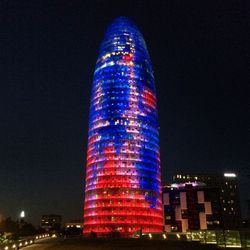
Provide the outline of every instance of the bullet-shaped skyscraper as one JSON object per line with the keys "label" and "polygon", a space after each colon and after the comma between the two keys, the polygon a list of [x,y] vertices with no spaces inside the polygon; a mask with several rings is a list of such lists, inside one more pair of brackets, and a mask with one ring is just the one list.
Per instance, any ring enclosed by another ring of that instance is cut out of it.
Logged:
{"label": "bullet-shaped skyscraper", "polygon": [[143,36],[133,22],[125,17],[119,17],[109,26],[101,45],[95,70],[92,89],[89,122],[88,146],[85,189],[84,218],[84,235],[94,231],[99,235],[104,235],[114,232],[118,232],[123,236],[127,236],[140,229],[144,232],[162,232],[163,226],[161,192],[161,180],[158,120],[156,97],[153,72],[149,56]]}

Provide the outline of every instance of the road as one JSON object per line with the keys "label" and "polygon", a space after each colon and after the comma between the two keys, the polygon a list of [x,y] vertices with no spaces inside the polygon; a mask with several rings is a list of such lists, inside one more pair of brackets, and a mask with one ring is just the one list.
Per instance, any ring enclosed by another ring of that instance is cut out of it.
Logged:
{"label": "road", "polygon": [[24,250],[42,250],[53,249],[52,247],[56,245],[58,243],[58,239],[52,238],[48,238],[50,239],[46,239],[36,240],[36,243],[32,245],[22,248]]}
{"label": "road", "polygon": [[219,250],[215,245],[206,245],[200,244],[196,242],[166,241],[162,240],[156,240],[124,239],[92,239],[76,238],[62,239],[54,238],[38,240],[35,244],[21,249],[24,250],[119,250],[155,250],[160,250],[164,249],[173,250]]}
{"label": "road", "polygon": [[122,239],[94,239],[74,238],[70,238],[65,240],[61,239],[52,239],[44,240],[32,246],[22,249],[25,250],[119,250],[142,250],[140,249],[147,250],[160,250],[164,249],[173,250],[217,250],[218,248],[213,245],[202,245],[196,242],[185,242],[156,240]]}

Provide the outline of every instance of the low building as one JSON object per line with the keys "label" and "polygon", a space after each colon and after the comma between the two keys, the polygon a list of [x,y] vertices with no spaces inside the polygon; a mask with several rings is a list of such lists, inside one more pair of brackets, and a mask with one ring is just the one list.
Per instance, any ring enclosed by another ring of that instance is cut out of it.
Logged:
{"label": "low building", "polygon": [[43,215],[41,219],[41,225],[40,223],[41,228],[45,229],[47,231],[59,230],[61,228],[62,216],[53,214],[48,214],[50,215]]}
{"label": "low building", "polygon": [[74,227],[79,228],[83,228],[83,222],[80,220],[72,220],[70,221],[65,224],[65,228],[73,228]]}
{"label": "low building", "polygon": [[177,183],[190,182],[194,182],[196,183],[201,182],[206,184],[207,188],[213,188],[217,190],[218,194],[216,194],[217,200],[214,205],[216,206],[215,210],[222,210],[219,212],[221,215],[221,229],[228,230],[236,230],[240,228],[242,223],[240,206],[239,191],[238,179],[235,173],[229,172],[231,173],[226,173],[219,175],[220,174],[215,175],[209,174],[178,174],[173,177],[173,181]]}
{"label": "low building", "polygon": [[164,221],[165,231],[168,232],[186,232],[189,230],[198,230],[215,229],[220,228],[221,220],[221,216],[219,208],[219,196],[217,196],[218,192],[216,188],[208,188],[204,183],[192,182],[194,183],[188,182],[186,183],[181,183],[168,185],[163,188]]}

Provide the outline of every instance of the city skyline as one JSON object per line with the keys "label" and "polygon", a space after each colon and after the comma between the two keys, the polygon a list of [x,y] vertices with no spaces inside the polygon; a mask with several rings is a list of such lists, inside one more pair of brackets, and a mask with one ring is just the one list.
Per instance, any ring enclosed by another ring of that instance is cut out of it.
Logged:
{"label": "city skyline", "polygon": [[67,219],[81,218],[83,206],[83,178],[86,155],[87,139],[88,111],[92,79],[98,48],[107,25],[116,17],[121,15],[128,16],[138,25],[146,40],[154,68],[159,110],[161,158],[164,182],[170,179],[174,173],[182,171],[189,172],[217,172],[232,171],[237,172],[241,183],[241,203],[248,199],[249,179],[249,140],[248,81],[245,61],[248,49],[247,40],[247,21],[249,17],[243,3],[234,3],[229,1],[222,6],[217,3],[173,3],[169,1],[159,1],[142,5],[139,1],[128,1],[125,7],[122,3],[95,1],[84,1],[70,1],[43,1],[29,2],[5,1],[1,3],[5,24],[3,30],[7,37],[3,44],[3,54],[4,62],[1,72],[3,87],[0,98],[1,103],[0,144],[2,177],[0,192],[1,200],[0,215],[16,218],[21,210],[25,210],[27,220],[38,223],[42,214],[52,213],[60,214]]}

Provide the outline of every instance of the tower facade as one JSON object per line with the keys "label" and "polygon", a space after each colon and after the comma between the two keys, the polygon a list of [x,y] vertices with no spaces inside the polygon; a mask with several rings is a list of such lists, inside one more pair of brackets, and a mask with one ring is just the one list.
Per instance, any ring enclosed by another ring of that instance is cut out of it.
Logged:
{"label": "tower facade", "polygon": [[103,235],[118,231],[122,236],[127,236],[138,230],[145,232],[162,232],[163,226],[161,192],[161,178],[158,121],[155,86],[153,72],[149,56],[144,39],[134,23],[125,17],[118,17],[108,28],[100,48],[99,54],[95,69],[92,89],[90,110],[85,190],[84,217],[84,235],[94,231],[99,235]]}

